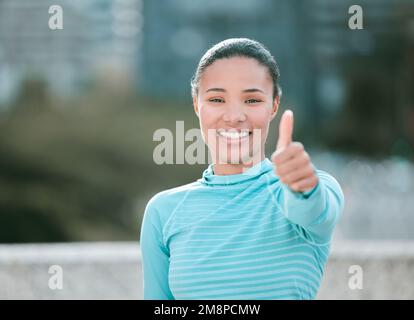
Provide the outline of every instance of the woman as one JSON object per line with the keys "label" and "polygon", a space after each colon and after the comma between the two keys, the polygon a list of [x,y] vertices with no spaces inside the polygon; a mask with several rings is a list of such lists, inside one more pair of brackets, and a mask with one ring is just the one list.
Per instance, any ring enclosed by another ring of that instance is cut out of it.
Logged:
{"label": "woman", "polygon": [[277,147],[270,160],[264,156],[264,148],[270,123],[277,113],[280,101],[279,70],[273,57],[261,43],[245,38],[224,40],[210,48],[201,59],[191,82],[194,110],[199,120],[203,138],[209,149],[212,162],[197,181],[158,193],[147,203],[141,229],[140,243],[142,252],[144,287],[144,299],[314,299],[317,293],[328,256],[331,236],[343,208],[343,194],[337,181],[329,174],[314,167],[308,154],[300,142],[292,142],[293,114],[289,109],[281,117]]}

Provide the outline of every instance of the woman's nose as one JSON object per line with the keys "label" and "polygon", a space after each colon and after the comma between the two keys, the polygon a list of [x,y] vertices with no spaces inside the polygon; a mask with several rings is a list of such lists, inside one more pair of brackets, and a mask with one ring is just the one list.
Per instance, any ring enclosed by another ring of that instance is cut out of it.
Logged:
{"label": "woman's nose", "polygon": [[229,106],[226,110],[223,115],[223,121],[233,123],[242,122],[246,120],[246,116],[244,112],[242,107],[236,106]]}

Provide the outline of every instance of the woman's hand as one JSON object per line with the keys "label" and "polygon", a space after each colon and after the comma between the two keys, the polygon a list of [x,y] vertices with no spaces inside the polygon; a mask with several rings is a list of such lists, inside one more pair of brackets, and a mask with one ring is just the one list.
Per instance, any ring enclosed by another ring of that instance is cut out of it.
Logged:
{"label": "woman's hand", "polygon": [[290,110],[286,110],[282,116],[279,126],[279,135],[276,150],[271,157],[276,175],[278,175],[282,183],[286,184],[290,189],[296,192],[305,192],[313,189],[317,185],[319,180],[316,174],[309,155],[305,150],[303,144],[299,142],[292,142],[293,126],[293,112]]}

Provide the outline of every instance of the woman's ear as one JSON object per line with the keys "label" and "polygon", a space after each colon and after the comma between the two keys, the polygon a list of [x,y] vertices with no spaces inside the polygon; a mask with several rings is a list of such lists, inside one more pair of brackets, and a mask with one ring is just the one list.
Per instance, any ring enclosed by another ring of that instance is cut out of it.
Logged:
{"label": "woman's ear", "polygon": [[271,114],[271,122],[274,119],[277,113],[279,104],[280,102],[280,96],[276,96],[273,102]]}
{"label": "woman's ear", "polygon": [[197,95],[193,96],[193,104],[194,110],[197,116],[198,117],[199,117],[198,102],[197,96],[195,96]]}

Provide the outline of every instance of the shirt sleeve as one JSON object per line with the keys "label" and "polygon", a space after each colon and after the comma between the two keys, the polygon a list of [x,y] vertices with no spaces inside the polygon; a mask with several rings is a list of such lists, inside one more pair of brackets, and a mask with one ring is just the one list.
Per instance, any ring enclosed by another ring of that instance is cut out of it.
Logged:
{"label": "shirt sleeve", "polygon": [[150,201],[146,208],[141,226],[140,243],[142,262],[143,285],[144,297],[145,300],[174,300],[174,297],[169,287],[168,281],[169,261],[169,250],[163,245],[162,229],[158,212]]}
{"label": "shirt sleeve", "polygon": [[342,213],[344,206],[344,196],[341,187],[334,177],[323,171],[314,169],[319,179],[318,184],[311,190],[305,193],[300,193],[292,191],[287,185],[282,184],[282,191],[278,194],[282,199],[277,200],[283,205],[283,212],[288,220],[297,225],[298,229],[306,239],[316,244],[327,244],[331,239],[335,225]]}

